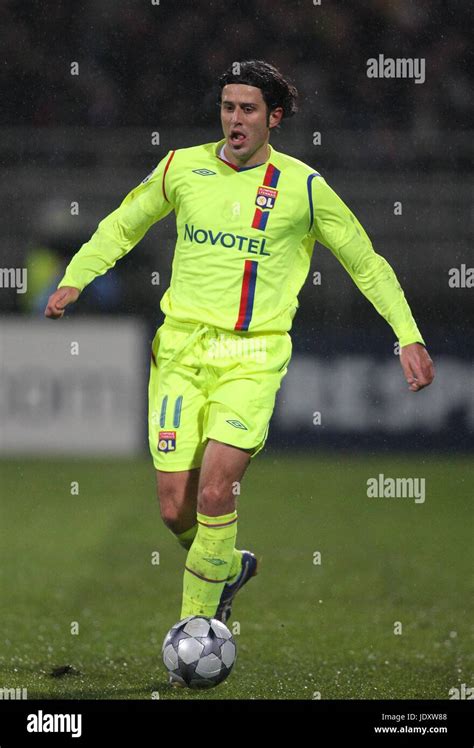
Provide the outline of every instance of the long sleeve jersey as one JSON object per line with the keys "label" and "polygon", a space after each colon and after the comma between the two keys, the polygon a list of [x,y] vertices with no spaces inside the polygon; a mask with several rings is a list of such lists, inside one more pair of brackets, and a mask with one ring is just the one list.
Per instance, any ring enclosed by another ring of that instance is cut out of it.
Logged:
{"label": "long sleeve jersey", "polygon": [[160,302],[161,309],[166,316],[179,321],[204,322],[228,331],[269,332],[289,331],[298,306],[298,294],[308,275],[315,242],[319,242],[333,253],[361,291],[391,326],[401,346],[416,342],[424,343],[403,292],[391,267],[383,257],[376,253],[362,225],[319,173],[306,164],[269,146],[269,158],[264,164],[248,167],[236,167],[220,158],[219,153],[225,141],[221,141],[168,152],[150,175],[127,195],[119,207],[102,220],[94,234],[73,257],[58,287],[72,286],[82,290],[97,276],[103,274],[138,243],[152,225],[174,211],[178,235],[173,259],[171,281]]}

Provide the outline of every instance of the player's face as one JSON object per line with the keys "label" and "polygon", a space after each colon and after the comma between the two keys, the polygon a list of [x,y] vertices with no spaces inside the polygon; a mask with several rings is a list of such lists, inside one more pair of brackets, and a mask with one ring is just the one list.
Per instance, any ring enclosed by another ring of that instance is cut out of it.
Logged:
{"label": "player's face", "polygon": [[283,112],[282,108],[277,108],[268,115],[268,110],[260,88],[243,84],[228,84],[222,89],[221,106],[221,119],[223,131],[226,138],[226,150],[239,162],[247,162],[254,156],[259,156],[258,152],[263,149],[265,153],[263,161],[266,157],[266,147],[269,137],[270,129],[280,122]]}

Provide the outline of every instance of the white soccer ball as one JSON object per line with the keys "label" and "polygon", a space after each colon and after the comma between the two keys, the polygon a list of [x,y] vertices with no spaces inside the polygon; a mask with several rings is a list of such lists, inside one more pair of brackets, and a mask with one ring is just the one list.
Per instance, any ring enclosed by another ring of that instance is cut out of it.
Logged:
{"label": "white soccer ball", "polygon": [[191,616],[180,621],[173,626],[167,634],[163,642],[162,653],[164,664],[170,674],[170,680],[171,684],[186,686],[193,688],[208,688],[216,686],[227,678],[231,671],[236,659],[236,645],[231,633],[225,625],[216,619],[199,616]]}

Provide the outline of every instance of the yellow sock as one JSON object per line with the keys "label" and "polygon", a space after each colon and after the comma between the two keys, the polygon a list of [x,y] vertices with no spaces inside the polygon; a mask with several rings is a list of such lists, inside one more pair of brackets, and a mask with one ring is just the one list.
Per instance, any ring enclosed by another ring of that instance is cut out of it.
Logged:
{"label": "yellow sock", "polygon": [[181,614],[180,619],[194,615],[201,615],[214,618],[224,585],[229,577],[234,556],[235,544],[237,532],[237,511],[227,514],[214,517],[197,513],[198,529],[187,556],[183,581],[183,594]]}
{"label": "yellow sock", "polygon": [[228,579],[228,583],[233,583],[237,577],[240,573],[242,568],[242,552],[234,547],[233,554]]}
{"label": "yellow sock", "polygon": [[180,545],[187,550],[189,550],[194,540],[198,527],[197,523],[189,529],[181,533],[174,533]]}
{"label": "yellow sock", "polygon": [[[242,566],[242,552],[234,547],[232,560],[229,572],[228,582],[230,583],[234,582],[237,577],[240,573]],[[186,550],[190,549],[198,529],[198,524],[196,523],[193,527],[181,533],[176,533],[175,535],[179,542]]]}

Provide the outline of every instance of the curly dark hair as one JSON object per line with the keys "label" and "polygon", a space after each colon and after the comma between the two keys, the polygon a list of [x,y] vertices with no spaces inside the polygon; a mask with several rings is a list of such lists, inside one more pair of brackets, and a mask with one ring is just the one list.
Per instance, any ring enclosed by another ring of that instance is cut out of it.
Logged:
{"label": "curly dark hair", "polygon": [[276,67],[266,61],[258,60],[249,60],[251,61],[234,62],[221,76],[218,81],[220,91],[218,102],[220,107],[223,86],[232,83],[239,83],[257,87],[261,89],[263,98],[270,112],[279,106],[283,108],[283,119],[293,116],[298,110],[297,104],[298,92],[295,86],[286,79]]}

